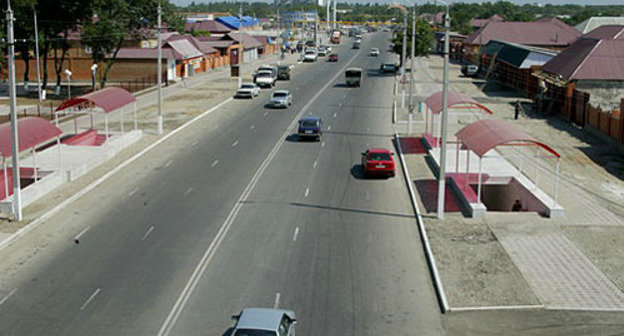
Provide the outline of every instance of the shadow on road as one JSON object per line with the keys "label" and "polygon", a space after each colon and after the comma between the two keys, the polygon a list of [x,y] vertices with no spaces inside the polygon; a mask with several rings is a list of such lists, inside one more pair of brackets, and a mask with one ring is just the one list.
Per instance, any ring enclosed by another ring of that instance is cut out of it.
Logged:
{"label": "shadow on road", "polygon": [[410,214],[395,213],[372,210],[338,207],[331,206],[327,205],[311,204],[295,202],[284,203],[282,202],[268,202],[260,201],[249,200],[241,202],[247,204],[280,204],[298,207],[328,210],[355,213],[375,215],[384,216],[388,216],[402,218],[414,218],[414,215]]}

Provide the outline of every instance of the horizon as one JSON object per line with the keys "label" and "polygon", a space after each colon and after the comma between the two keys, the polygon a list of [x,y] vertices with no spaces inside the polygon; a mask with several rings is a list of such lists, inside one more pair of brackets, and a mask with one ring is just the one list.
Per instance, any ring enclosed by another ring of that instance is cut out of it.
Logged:
{"label": "horizon", "polygon": [[[578,5],[587,6],[592,5],[597,6],[624,5],[624,0],[609,0],[608,2],[596,3],[598,1],[592,0],[550,0],[545,2],[530,0],[510,0],[508,1],[516,5],[535,4],[568,5]],[[180,6],[188,6],[191,2],[195,2],[197,4],[205,4],[217,2],[231,2],[229,1],[217,1],[185,0],[170,0],[170,2]],[[376,3],[381,4],[390,4],[396,2],[402,3],[413,2],[411,1],[396,1],[392,0],[382,1],[373,1],[359,0],[357,1],[348,1],[349,3],[372,4]],[[449,1],[449,3],[473,3],[494,2],[498,1],[469,1]],[[421,5],[435,2],[432,0],[430,1],[416,1],[416,3]],[[255,0],[250,2],[263,2],[270,3],[274,1],[270,0]],[[343,0],[338,2],[347,2]]]}

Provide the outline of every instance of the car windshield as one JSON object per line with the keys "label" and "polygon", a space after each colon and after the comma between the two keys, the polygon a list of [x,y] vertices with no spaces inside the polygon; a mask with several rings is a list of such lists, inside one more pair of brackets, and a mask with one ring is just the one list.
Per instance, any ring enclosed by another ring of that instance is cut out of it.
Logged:
{"label": "car windshield", "polygon": [[394,65],[390,64],[385,64],[382,66],[386,69],[390,69],[394,68]]}
{"label": "car windshield", "polygon": [[350,71],[346,71],[345,73],[346,77],[359,77],[361,76],[361,72],[359,71],[352,70]]}
{"label": "car windshield", "polygon": [[391,156],[387,153],[370,153],[369,156],[369,161],[389,161],[391,160]]}
{"label": "car windshield", "polygon": [[256,75],[259,77],[270,77],[271,75],[271,73],[267,72],[262,72]]}
{"label": "car windshield", "polygon": [[256,329],[238,329],[234,335],[235,336],[275,336],[277,335],[275,331]]}
{"label": "car windshield", "polygon": [[309,54],[314,55],[315,53],[315,51],[306,51],[306,54]]}
{"label": "car windshield", "polygon": [[309,120],[305,120],[301,122],[301,126],[304,127],[316,127],[317,125],[317,123],[318,122]]}
{"label": "car windshield", "polygon": [[241,89],[251,89],[255,87],[254,85],[248,84],[243,84],[242,86],[241,84]]}
{"label": "car windshield", "polygon": [[284,92],[274,92],[273,95],[273,97],[287,97],[288,95],[288,93]]}

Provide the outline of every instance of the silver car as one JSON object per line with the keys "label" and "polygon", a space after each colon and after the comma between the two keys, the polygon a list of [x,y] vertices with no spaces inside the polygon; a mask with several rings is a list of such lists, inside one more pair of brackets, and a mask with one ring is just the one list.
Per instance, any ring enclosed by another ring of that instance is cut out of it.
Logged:
{"label": "silver car", "polygon": [[252,83],[243,83],[239,88],[236,93],[236,97],[241,98],[253,98],[259,95],[260,91],[260,89],[256,84]]}
{"label": "silver car", "polygon": [[270,99],[269,104],[270,107],[279,108],[286,108],[292,105],[292,97],[291,93],[287,90],[277,90],[275,91],[274,91]]}
{"label": "silver car", "polygon": [[289,310],[272,309],[264,308],[247,308],[242,310],[240,314],[231,317],[237,322],[231,335],[234,336],[295,336],[295,326],[297,322],[296,317],[294,312]]}

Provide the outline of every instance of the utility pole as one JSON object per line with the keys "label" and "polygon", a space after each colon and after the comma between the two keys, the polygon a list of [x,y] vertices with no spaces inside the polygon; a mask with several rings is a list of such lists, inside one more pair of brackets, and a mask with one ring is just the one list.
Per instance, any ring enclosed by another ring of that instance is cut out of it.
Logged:
{"label": "utility pole", "polygon": [[402,45],[401,66],[401,70],[400,68],[401,75],[405,75],[405,58],[406,54],[407,34],[407,12],[408,11],[403,8],[404,19],[403,30],[403,41]]}
{"label": "utility pole", "polygon": [[8,54],[9,86],[10,106],[10,110],[12,154],[12,165],[13,195],[13,210],[15,218],[18,222],[22,219],[21,196],[20,174],[19,153],[19,145],[18,122],[16,99],[15,66],[15,60],[13,22],[14,21],[13,12],[10,6],[10,0],[7,0],[7,10],[6,14],[7,26]]}
{"label": "utility pole", "polygon": [[443,78],[443,97],[442,99],[443,109],[441,121],[441,134],[439,179],[438,202],[437,216],[440,220],[444,218],[445,190],[446,161],[447,147],[446,149],[447,137],[447,130],[448,110],[447,106],[448,100],[449,72],[449,49],[450,27],[450,17],[449,4],[439,0],[435,0],[446,5],[446,13],[444,21],[445,29],[444,57]]}
{"label": "utility pole", "polygon": [[336,15],[337,9],[337,0],[334,0],[333,3],[333,25],[332,25],[335,30],[337,27],[337,13]]}
{"label": "utility pole", "polygon": [[161,23],[162,10],[160,0],[158,4],[157,15],[157,21],[158,39],[157,46],[158,50],[157,73],[157,88],[158,86],[157,95],[157,111],[158,109],[157,118],[157,132],[159,135],[163,133],[163,126],[162,103],[162,21]]}
{"label": "utility pole", "polygon": [[38,25],[36,9],[33,10],[34,18],[35,40],[35,51],[36,59],[37,65],[36,63],[38,90],[38,96],[39,102],[38,111],[41,107],[42,101],[43,100],[42,96],[42,92],[43,88],[41,86],[40,64],[39,53]]}
{"label": "utility pole", "polygon": [[331,0],[325,0],[327,1],[326,8],[326,14],[327,28],[328,32],[331,28],[330,20],[331,22],[330,16]]}
{"label": "utility pole", "polygon": [[410,74],[409,93],[408,104],[409,108],[409,112],[408,117],[409,117],[408,124],[408,135],[411,134],[412,126],[413,113],[414,105],[412,101],[413,97],[414,76],[415,62],[414,60],[415,56],[415,37],[416,31],[415,33],[416,13],[416,7],[415,4],[413,8],[412,23],[411,50],[410,67]]}

